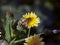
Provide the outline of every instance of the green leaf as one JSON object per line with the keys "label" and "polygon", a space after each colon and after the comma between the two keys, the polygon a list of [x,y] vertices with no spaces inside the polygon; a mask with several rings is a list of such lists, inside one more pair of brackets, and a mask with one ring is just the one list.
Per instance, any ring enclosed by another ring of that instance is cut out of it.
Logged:
{"label": "green leaf", "polygon": [[18,29],[21,33],[22,30],[26,35],[26,31],[28,31],[22,27],[24,26],[17,25],[17,31]]}
{"label": "green leaf", "polygon": [[6,19],[5,31],[6,32],[5,35],[7,37],[5,37],[8,42],[9,42],[10,38],[10,33],[11,33],[9,28],[10,26],[9,27],[10,24],[8,19]]}
{"label": "green leaf", "polygon": [[13,31],[12,27],[14,20],[12,19],[6,18],[6,23],[5,27],[6,35],[5,33],[6,37],[5,37],[8,42],[10,42],[14,35],[13,36]]}
{"label": "green leaf", "polygon": [[25,29],[23,31],[26,35],[27,30]]}

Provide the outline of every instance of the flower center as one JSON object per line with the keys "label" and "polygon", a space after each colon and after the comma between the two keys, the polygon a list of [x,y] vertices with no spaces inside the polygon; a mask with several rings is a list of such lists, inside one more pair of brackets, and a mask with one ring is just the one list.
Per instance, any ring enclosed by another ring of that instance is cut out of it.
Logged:
{"label": "flower center", "polygon": [[37,45],[34,41],[33,45]]}
{"label": "flower center", "polygon": [[28,24],[31,20],[31,18],[28,18],[26,19],[21,23]]}
{"label": "flower center", "polygon": [[31,18],[29,18],[25,21],[27,21],[28,24],[31,20]]}

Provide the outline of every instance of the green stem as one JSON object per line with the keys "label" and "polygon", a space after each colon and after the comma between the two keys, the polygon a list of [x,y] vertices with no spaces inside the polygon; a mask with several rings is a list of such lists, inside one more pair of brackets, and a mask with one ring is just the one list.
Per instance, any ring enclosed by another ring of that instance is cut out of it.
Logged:
{"label": "green stem", "polygon": [[14,45],[13,44],[16,38],[15,37],[12,41],[11,39],[10,45]]}
{"label": "green stem", "polygon": [[[10,38],[11,40],[11,26],[9,22],[9,26]],[[10,41],[10,40],[9,39],[9,41]]]}
{"label": "green stem", "polygon": [[16,43],[24,41],[26,39],[21,39],[14,42],[15,43]]}
{"label": "green stem", "polygon": [[28,38],[30,35],[30,29],[29,27],[28,34]]}

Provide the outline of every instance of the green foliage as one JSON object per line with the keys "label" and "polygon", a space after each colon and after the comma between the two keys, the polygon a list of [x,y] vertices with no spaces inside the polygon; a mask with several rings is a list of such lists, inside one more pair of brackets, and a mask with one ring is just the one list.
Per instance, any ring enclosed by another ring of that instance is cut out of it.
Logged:
{"label": "green foliage", "polygon": [[[21,41],[21,40],[25,40],[21,38],[24,38],[26,37],[26,29],[22,29],[24,28],[22,26],[18,26],[20,27],[16,30],[14,30],[13,31],[12,26],[15,22],[15,21],[14,17],[13,19],[11,19],[8,17],[6,17],[6,19],[4,23],[6,23],[5,26],[5,30],[6,34],[5,32],[5,38],[9,44],[10,45],[14,45],[12,44],[17,43]],[[20,40],[19,41],[19,39],[20,39]],[[16,40],[17,40],[17,41],[16,42]]]}

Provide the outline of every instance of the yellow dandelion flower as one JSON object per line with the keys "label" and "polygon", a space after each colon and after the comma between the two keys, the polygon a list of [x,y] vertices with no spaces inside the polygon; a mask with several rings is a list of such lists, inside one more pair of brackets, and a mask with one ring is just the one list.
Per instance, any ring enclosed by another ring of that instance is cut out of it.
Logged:
{"label": "yellow dandelion flower", "polygon": [[30,28],[31,27],[38,26],[38,23],[40,23],[40,18],[38,17],[37,16],[35,13],[31,12],[32,13],[27,13],[24,15],[23,16],[24,19],[28,19],[25,21],[29,20],[28,21],[26,25]]}
{"label": "yellow dandelion flower", "polygon": [[26,44],[25,42],[24,45],[44,45],[44,42],[42,42],[42,38],[38,38],[40,37],[37,35],[33,35],[35,36],[31,36],[25,39]]}

